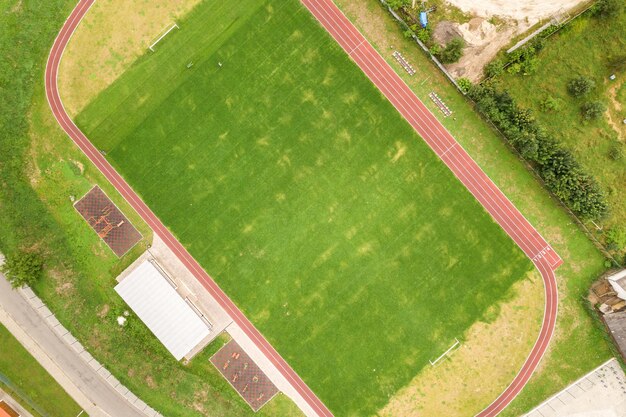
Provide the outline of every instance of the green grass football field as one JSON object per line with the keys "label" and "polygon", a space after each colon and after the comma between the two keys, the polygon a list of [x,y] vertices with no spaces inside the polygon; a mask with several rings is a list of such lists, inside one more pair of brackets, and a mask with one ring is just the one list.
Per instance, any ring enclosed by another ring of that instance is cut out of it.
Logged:
{"label": "green grass football field", "polygon": [[297,0],[245,0],[235,3],[207,0],[200,5],[150,53],[145,55],[80,114],[76,122],[138,193],[336,415],[373,415],[388,399],[475,322],[482,319],[488,307],[502,300],[510,286],[533,268],[530,262],[455,178]]}

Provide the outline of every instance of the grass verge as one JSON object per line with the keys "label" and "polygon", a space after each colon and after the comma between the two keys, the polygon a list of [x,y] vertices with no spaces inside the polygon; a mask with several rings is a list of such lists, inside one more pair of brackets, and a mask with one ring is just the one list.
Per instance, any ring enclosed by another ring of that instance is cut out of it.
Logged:
{"label": "grass verge", "polygon": [[6,391],[28,411],[36,417],[51,416],[76,416],[81,412],[81,408],[11,334],[4,326],[0,324],[0,344],[2,351],[0,355],[0,387]]}

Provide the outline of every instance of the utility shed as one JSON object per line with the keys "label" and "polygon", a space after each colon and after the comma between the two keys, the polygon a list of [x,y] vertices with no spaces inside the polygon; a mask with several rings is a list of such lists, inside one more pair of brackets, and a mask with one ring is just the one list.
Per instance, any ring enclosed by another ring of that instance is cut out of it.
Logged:
{"label": "utility shed", "polygon": [[202,318],[193,309],[177,292],[173,285],[151,261],[145,260],[116,286],[115,290],[177,360],[181,359],[209,335],[211,326]]}
{"label": "utility shed", "polygon": [[626,312],[620,312],[604,315],[603,319],[623,358],[626,360]]}
{"label": "utility shed", "polygon": [[625,269],[607,278],[608,281],[616,292],[617,296],[623,300],[626,300],[626,269]]}

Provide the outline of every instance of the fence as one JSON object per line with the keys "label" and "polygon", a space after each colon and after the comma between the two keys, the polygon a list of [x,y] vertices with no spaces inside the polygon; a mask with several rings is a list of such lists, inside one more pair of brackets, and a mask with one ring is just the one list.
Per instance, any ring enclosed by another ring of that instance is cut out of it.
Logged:
{"label": "fence", "polygon": [[[422,41],[411,30],[411,37],[420,47],[428,56],[457,89],[461,94],[465,95],[466,93],[457,83],[453,76],[449,73],[441,63],[430,51]],[[404,30],[410,30],[409,25],[387,4],[386,0],[379,0],[380,2],[396,20]]]}
{"label": "fence", "polygon": [[[569,215],[604,256],[611,260],[617,266],[623,267],[623,264],[617,260],[589,229],[580,218],[555,195],[547,186],[545,182],[529,161],[524,158],[510,143],[499,129],[486,117],[478,110],[474,101],[470,99],[452,76],[434,56],[430,52],[426,45],[412,32],[411,37],[429,57],[450,81],[466,98],[468,102],[476,112],[480,114],[482,119],[488,122],[493,129],[498,133],[501,139],[506,145],[523,163],[535,178],[549,194]],[[410,30],[409,25],[387,4],[386,0],[379,0],[380,2],[400,25],[404,30]],[[561,24],[557,30],[546,36],[546,39],[557,32],[590,9],[596,3],[592,1],[581,11]],[[505,67],[511,64],[509,62]]]}

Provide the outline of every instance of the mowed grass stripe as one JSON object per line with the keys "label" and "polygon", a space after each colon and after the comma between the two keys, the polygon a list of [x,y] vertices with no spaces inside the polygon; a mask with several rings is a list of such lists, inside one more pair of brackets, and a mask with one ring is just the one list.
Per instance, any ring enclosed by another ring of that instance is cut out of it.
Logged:
{"label": "mowed grass stripe", "polygon": [[528,260],[297,0],[276,1],[248,0],[227,9],[212,1],[203,2],[156,52],[145,56],[77,118],[80,126],[166,224],[336,415],[373,415],[431,359],[441,353],[473,323],[482,318],[489,307],[501,301],[508,288],[532,268]]}

